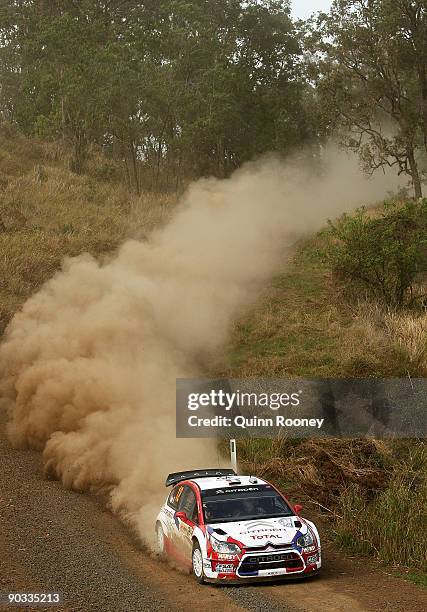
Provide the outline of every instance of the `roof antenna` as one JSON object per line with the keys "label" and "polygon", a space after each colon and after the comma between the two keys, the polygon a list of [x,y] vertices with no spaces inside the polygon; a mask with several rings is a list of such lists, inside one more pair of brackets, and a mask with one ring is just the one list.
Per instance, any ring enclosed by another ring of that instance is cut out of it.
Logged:
{"label": "roof antenna", "polygon": [[235,474],[237,474],[237,459],[236,440],[234,439],[230,439],[230,448],[231,466],[234,471]]}

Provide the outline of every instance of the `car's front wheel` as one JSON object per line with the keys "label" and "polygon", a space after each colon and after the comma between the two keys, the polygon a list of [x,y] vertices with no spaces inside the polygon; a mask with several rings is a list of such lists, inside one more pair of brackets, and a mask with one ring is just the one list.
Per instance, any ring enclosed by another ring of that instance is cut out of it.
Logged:
{"label": "car's front wheel", "polygon": [[205,581],[203,566],[203,559],[201,550],[199,545],[196,541],[193,546],[192,557],[192,566],[193,574],[196,580],[202,585]]}

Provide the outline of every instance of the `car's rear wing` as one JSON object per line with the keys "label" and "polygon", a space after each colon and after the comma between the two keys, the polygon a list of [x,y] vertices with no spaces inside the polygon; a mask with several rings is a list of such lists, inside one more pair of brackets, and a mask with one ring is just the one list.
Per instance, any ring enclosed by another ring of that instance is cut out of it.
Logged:
{"label": "car's rear wing", "polygon": [[166,487],[188,479],[199,478],[213,477],[230,476],[235,476],[236,472],[232,469],[201,469],[203,470],[184,471],[182,472],[172,473],[168,475],[165,484]]}

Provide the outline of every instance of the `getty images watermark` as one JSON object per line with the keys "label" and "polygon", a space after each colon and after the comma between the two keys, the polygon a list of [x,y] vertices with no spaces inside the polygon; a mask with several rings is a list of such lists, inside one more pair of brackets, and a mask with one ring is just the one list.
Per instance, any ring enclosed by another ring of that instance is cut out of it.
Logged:
{"label": "getty images watermark", "polygon": [[[228,392],[221,389],[212,389],[208,392],[198,393],[194,392],[188,394],[187,406],[189,411],[197,411],[201,408],[215,408],[222,409],[227,413],[242,408],[248,409],[252,408],[263,409],[267,408],[273,411],[277,411],[281,408],[296,407],[300,406],[302,391],[290,393],[243,392],[238,389],[233,392]],[[189,427],[224,428],[236,427],[242,429],[257,427],[313,427],[320,429],[325,422],[325,418],[309,418],[287,417],[282,414],[276,414],[272,417],[267,416],[236,414],[229,416],[218,414],[208,417],[194,414],[188,416],[187,421]]]}
{"label": "getty images watermark", "polygon": [[249,379],[227,380],[177,379],[177,437],[276,437],[280,435],[290,437],[358,437],[371,436],[379,438],[402,437],[426,438],[427,379]]}

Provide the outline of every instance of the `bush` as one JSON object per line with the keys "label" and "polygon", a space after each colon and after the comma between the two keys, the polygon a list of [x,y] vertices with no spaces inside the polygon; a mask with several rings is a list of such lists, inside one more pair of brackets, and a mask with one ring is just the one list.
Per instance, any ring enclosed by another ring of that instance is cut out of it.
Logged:
{"label": "bush", "polygon": [[380,215],[374,216],[364,208],[359,209],[354,215],[344,215],[335,223],[330,222],[325,233],[327,240],[322,256],[331,268],[336,278],[345,283],[349,283],[352,289],[366,294],[392,307],[401,308],[413,300],[413,288],[416,279],[427,271],[427,199],[419,201],[411,201],[401,204],[395,202],[383,204]]}

